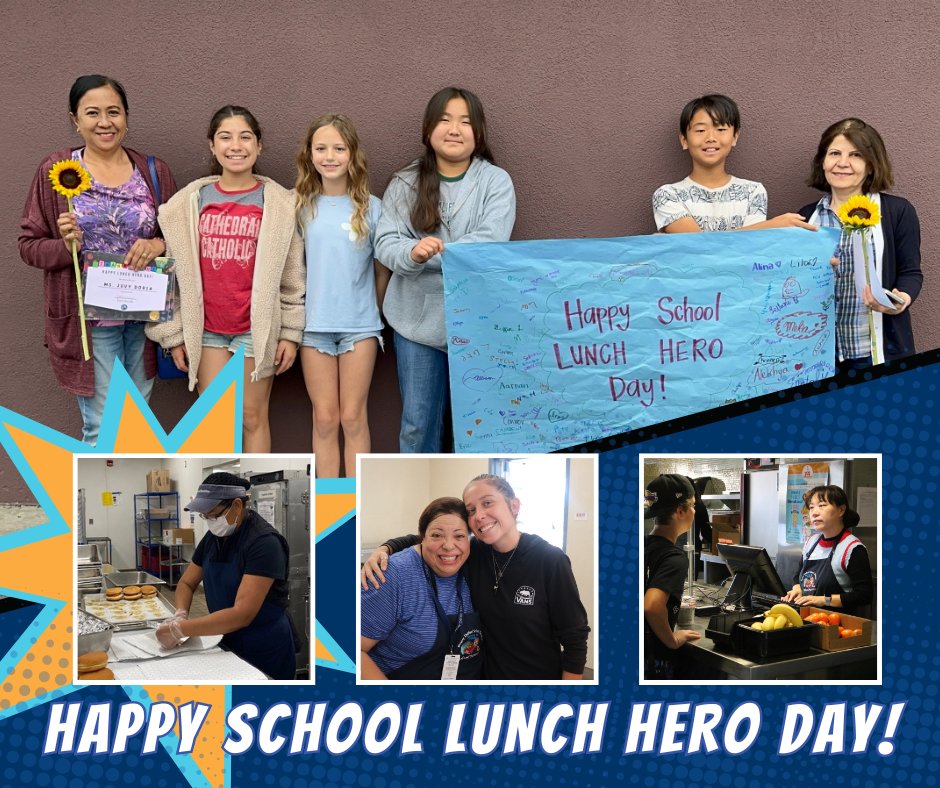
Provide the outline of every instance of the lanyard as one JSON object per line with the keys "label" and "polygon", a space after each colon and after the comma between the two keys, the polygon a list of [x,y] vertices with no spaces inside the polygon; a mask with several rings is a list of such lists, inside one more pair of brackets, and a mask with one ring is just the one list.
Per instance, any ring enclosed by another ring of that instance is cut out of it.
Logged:
{"label": "lanyard", "polygon": [[[458,572],[456,584],[457,610],[457,622],[449,637],[449,648],[448,653],[455,654],[455,642],[459,644],[463,629],[464,608],[462,596],[463,574]],[[445,630],[449,625],[449,619],[439,600],[436,579],[422,556],[422,565],[439,618],[445,623]]]}

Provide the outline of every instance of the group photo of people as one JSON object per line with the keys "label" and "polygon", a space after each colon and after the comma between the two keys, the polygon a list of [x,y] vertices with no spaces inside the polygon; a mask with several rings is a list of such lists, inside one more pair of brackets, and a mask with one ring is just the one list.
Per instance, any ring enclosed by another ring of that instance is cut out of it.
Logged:
{"label": "group photo of people", "polygon": [[556,455],[497,457],[465,456],[409,457],[377,455],[360,460],[358,522],[361,568],[359,680],[596,682],[597,507],[596,500],[597,457]]}
{"label": "group photo of people", "polygon": [[[18,244],[23,261],[43,272],[46,347],[58,384],[77,398],[84,442],[95,446],[115,362],[120,362],[145,400],[150,399],[155,377],[182,377],[189,391],[202,394],[237,351],[244,356],[242,434],[244,451],[272,452],[271,398],[277,379],[299,364],[309,401],[310,438],[318,477],[352,476],[357,455],[372,451],[368,407],[377,359],[386,349],[394,354],[401,411],[397,425],[398,451],[432,453],[450,450],[450,385],[444,311],[443,256],[448,244],[504,242],[513,237],[518,199],[512,173],[494,164],[498,140],[489,132],[482,99],[468,87],[444,87],[431,95],[414,135],[416,157],[393,174],[379,199],[371,190],[367,153],[351,118],[331,112],[315,117],[299,139],[294,182],[282,183],[262,174],[265,146],[262,121],[247,107],[229,103],[210,114],[205,137],[210,156],[206,175],[179,187],[166,161],[128,146],[130,99],[120,80],[93,73],[75,79],[66,102],[75,140],[41,161],[27,195]],[[858,117],[846,117],[823,128],[815,155],[806,154],[805,182],[822,195],[818,201],[770,216],[765,186],[730,172],[730,158],[742,137],[742,112],[726,94],[708,94],[688,101],[679,115],[676,141],[692,166],[687,178],[656,188],[651,201],[656,230],[665,233],[729,232],[779,228],[853,227],[866,221],[877,282],[860,286],[857,273],[869,260],[847,231],[834,251],[836,363],[840,369],[863,369],[916,352],[910,308],[922,288],[919,217],[910,202],[893,193],[894,175],[886,144],[876,129]],[[123,256],[123,267],[139,272],[170,257],[172,315],[157,320],[85,319],[79,258],[88,251]]]}
{"label": "group photo of people", "polygon": [[818,754],[860,786],[936,780],[927,752],[935,714],[932,618],[909,630],[891,595],[907,579],[930,577],[935,550],[910,545],[900,501],[934,503],[935,408],[940,374],[940,280],[932,260],[940,244],[940,205],[931,188],[940,142],[931,125],[940,82],[939,5],[922,0],[836,11],[813,4],[731,4],[707,10],[680,0],[431,4],[426,2],[162,4],[12,0],[4,5],[2,81],[10,118],[0,195],[4,284],[0,459],[0,736],[11,744],[7,783],[112,782],[126,773],[169,785],[277,782],[428,784],[468,776],[494,786],[528,781],[670,786],[704,763],[719,782],[793,786]]}

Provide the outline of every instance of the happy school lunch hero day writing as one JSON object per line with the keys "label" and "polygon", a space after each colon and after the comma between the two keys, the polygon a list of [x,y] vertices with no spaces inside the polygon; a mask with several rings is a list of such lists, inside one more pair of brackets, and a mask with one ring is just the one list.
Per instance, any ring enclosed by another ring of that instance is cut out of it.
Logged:
{"label": "happy school lunch hero day writing", "polygon": [[[419,755],[439,749],[445,755],[499,756],[537,751],[549,755],[583,755],[603,752],[610,702],[571,704],[514,703],[452,704],[446,728],[434,727],[444,734],[442,743],[427,742],[421,730],[422,701],[404,707],[394,702],[381,703],[369,712],[353,701],[331,708],[328,703],[280,703],[263,710],[253,703],[240,703],[226,714],[227,732],[221,747],[227,754],[236,756],[254,750],[270,756],[285,751],[289,756],[323,752],[334,756],[357,750],[371,755]],[[191,753],[211,709],[210,704],[157,702],[147,707],[139,703],[58,702],[50,705],[43,754],[155,754],[163,737],[172,736],[170,748],[180,754]],[[654,703],[632,703],[627,731],[616,741],[622,755],[722,753],[734,756],[747,752],[759,741],[765,713],[756,702],[746,702],[727,709],[717,703]],[[802,752],[862,754],[874,749],[880,756],[891,756],[905,702],[887,705],[830,703],[816,709],[806,703],[789,703],[782,711],[782,727],[775,743],[777,754],[784,756]]]}
{"label": "happy school lunch hero day writing", "polygon": [[660,236],[451,245],[444,253],[445,307],[456,451],[551,451],[815,381],[835,373],[833,273],[829,262],[839,234],[830,231],[769,230],[735,234]]}

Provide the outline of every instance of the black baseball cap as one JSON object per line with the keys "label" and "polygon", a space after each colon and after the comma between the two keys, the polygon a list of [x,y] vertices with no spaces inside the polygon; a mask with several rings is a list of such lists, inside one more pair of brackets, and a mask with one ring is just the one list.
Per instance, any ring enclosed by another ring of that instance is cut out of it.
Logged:
{"label": "black baseball cap", "polygon": [[199,487],[195,496],[183,510],[201,513],[207,513],[223,502],[247,497],[247,492],[244,487],[235,485],[203,484]]}
{"label": "black baseball cap", "polygon": [[660,474],[647,485],[645,493],[645,518],[652,518],[673,511],[677,505],[695,496],[694,489],[688,477],[678,474]]}

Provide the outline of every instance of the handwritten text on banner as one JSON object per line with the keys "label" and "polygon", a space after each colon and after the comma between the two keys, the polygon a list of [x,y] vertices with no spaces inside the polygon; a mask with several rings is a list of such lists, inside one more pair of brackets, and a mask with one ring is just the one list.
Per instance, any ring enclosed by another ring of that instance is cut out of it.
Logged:
{"label": "handwritten text on banner", "polygon": [[444,253],[445,307],[456,451],[551,451],[817,380],[834,374],[834,299],[830,259],[838,241],[838,230],[786,229],[744,232],[448,245]]}

